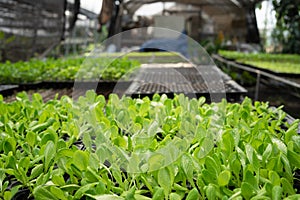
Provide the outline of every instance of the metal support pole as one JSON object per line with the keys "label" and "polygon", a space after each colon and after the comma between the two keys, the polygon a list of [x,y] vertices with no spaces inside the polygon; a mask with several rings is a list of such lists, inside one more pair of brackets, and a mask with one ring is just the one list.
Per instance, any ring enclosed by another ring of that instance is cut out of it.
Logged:
{"label": "metal support pole", "polygon": [[[95,49],[97,45],[97,41],[99,41],[99,40],[97,32],[98,24],[97,23],[97,19],[93,19],[94,27],[93,31],[94,29],[94,36],[93,34],[94,38],[94,47]],[[102,28],[101,26],[100,28]]]}
{"label": "metal support pole", "polygon": [[67,39],[65,39],[64,46],[65,52],[65,56],[68,56],[69,55],[70,47],[69,43],[68,42],[69,38]]}
{"label": "metal support pole", "polygon": [[226,63],[226,67],[229,73],[230,69],[230,65],[227,61]]}
{"label": "metal support pole", "polygon": [[88,18],[85,22],[85,27],[86,25],[85,30],[85,34],[84,49],[88,48],[87,47],[89,42],[88,43],[89,38],[88,31],[89,33],[89,29],[90,23]]}
{"label": "metal support pole", "polygon": [[256,84],[255,91],[255,99],[253,100],[258,101],[259,95],[259,89],[260,83],[261,75],[259,70],[255,71],[257,72]]}
{"label": "metal support pole", "polygon": [[76,32],[76,28],[75,25],[72,31],[72,37],[73,41],[72,48],[73,55],[76,55],[77,51],[76,50],[77,46],[76,48],[77,38]]}
{"label": "metal support pole", "polygon": [[36,48],[37,44],[38,36],[38,31],[40,24],[40,19],[41,9],[42,9],[40,4],[38,2],[37,4],[34,8],[33,6],[33,11],[32,11],[34,18],[33,25],[32,29],[33,29],[32,41],[31,48],[32,46],[31,51],[30,57],[34,57],[35,53],[36,53],[37,47]]}

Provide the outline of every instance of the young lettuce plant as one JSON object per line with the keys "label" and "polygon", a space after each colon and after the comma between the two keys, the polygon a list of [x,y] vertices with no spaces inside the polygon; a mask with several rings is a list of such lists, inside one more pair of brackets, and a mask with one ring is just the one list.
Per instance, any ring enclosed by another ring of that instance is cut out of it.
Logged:
{"label": "young lettuce plant", "polygon": [[183,95],[178,95],[171,99],[164,95],[156,95],[151,98],[135,99],[111,95],[107,102],[103,96],[97,96],[93,91],[88,91],[85,96],[73,102],[69,97],[43,102],[41,96],[36,94],[30,99],[25,93],[19,94],[16,101],[11,103],[0,102],[1,115],[0,120],[0,176],[1,198],[10,199],[26,188],[29,196],[38,199],[198,199],[295,199],[299,197],[293,185],[295,169],[299,169],[300,140],[297,132],[299,121],[289,124],[285,121],[285,114],[280,108],[274,109],[270,108],[267,103],[253,102],[247,98],[240,104],[233,104],[223,101],[219,103],[205,104],[205,98],[189,99]]}

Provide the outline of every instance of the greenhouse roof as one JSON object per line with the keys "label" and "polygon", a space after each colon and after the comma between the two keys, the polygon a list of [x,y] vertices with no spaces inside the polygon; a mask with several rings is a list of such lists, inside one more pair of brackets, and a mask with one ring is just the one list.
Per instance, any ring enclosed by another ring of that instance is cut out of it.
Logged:
{"label": "greenhouse roof", "polygon": [[241,9],[249,7],[252,3],[252,5],[260,2],[264,0],[125,0],[125,7],[129,12],[130,13],[135,13],[139,8],[145,4],[147,4],[159,2],[173,2],[180,3],[189,4],[201,7],[208,13],[216,15],[220,14],[220,15],[224,14],[241,12]]}

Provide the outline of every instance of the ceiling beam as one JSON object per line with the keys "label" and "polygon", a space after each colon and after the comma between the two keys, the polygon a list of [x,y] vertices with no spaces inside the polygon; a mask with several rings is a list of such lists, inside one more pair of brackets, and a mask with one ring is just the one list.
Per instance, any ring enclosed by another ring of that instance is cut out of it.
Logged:
{"label": "ceiling beam", "polygon": [[[215,8],[221,12],[229,12],[234,10],[238,8],[242,8],[238,6],[238,4],[233,3],[232,0],[218,0],[214,1],[208,0],[210,1],[204,0],[132,0],[130,1],[125,2],[124,7],[132,14],[136,12],[139,8],[145,4],[149,4],[159,2],[172,2],[184,4],[191,4],[191,5],[203,7],[208,6],[215,6],[220,8]],[[238,0],[234,0],[236,1]]]}

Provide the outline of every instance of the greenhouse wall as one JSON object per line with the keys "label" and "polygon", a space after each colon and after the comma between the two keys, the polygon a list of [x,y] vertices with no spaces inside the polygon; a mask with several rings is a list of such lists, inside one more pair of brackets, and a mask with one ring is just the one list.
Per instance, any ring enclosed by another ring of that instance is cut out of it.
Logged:
{"label": "greenhouse wall", "polygon": [[33,56],[36,53],[41,53],[53,45],[57,44],[62,38],[64,30],[64,21],[65,17],[64,13],[65,9],[65,1],[61,0],[0,0],[0,31],[2,36],[0,45],[1,51],[1,61],[10,60],[14,61],[19,60],[26,60]]}

